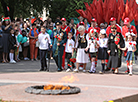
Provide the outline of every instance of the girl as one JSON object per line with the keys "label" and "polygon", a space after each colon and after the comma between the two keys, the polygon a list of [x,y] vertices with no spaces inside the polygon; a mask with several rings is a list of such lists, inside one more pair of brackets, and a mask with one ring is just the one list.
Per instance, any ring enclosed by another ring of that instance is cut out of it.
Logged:
{"label": "girl", "polygon": [[105,67],[105,63],[106,63],[108,58],[107,47],[108,38],[106,38],[106,32],[103,28],[100,32],[99,46],[98,55],[98,59],[100,59],[101,60],[102,70],[98,72],[101,74],[104,72],[105,68],[103,67]]}
{"label": "girl", "polygon": [[127,34],[126,32],[126,37],[125,48],[119,48],[122,50],[126,50],[127,48],[127,54],[126,61],[130,64],[128,65],[129,71],[129,75],[132,75],[133,62],[135,61],[135,56],[134,52],[136,51],[136,47],[135,34],[133,33],[128,32]]}
{"label": "girl", "polygon": [[[71,58],[74,46],[75,43],[72,38],[73,34],[74,33],[70,32],[68,34],[68,38],[65,50],[67,57],[67,65],[70,64],[70,58]],[[70,67],[69,65],[66,71],[67,72],[69,72],[71,68]],[[72,67],[75,68],[74,63],[72,63]]]}
{"label": "girl", "polygon": [[15,33],[13,28],[12,30],[11,28],[10,33],[9,40],[10,44],[9,45],[10,51],[9,55],[10,61],[10,63],[16,63],[16,61],[14,59],[14,52],[16,48],[16,39],[14,33]]}
{"label": "girl", "polygon": [[89,35],[88,45],[86,49],[84,50],[88,52],[88,49],[90,54],[91,60],[91,64],[92,62],[91,68],[89,72],[90,73],[96,73],[96,71],[95,66],[96,68],[95,63],[96,56],[98,49],[97,49],[99,45],[97,40],[98,40],[95,36],[95,34],[94,29],[91,29]]}

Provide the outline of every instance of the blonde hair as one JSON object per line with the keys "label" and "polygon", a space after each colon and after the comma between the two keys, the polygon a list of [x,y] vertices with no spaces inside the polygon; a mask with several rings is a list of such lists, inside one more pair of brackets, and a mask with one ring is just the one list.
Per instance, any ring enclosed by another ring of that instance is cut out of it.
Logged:
{"label": "blonde hair", "polygon": [[83,30],[84,31],[85,31],[85,27],[81,25],[78,27],[78,30],[79,32]]}

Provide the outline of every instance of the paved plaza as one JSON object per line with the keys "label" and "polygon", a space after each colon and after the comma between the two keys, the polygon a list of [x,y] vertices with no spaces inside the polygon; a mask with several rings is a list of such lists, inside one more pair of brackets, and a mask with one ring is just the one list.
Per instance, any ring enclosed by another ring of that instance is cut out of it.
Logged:
{"label": "paved plaza", "polygon": [[[124,73],[126,69],[126,65],[124,57],[123,59],[122,66],[119,70],[119,74],[113,74],[109,71],[104,74],[100,74],[98,73],[101,68],[100,63],[100,61],[98,61],[97,72],[94,74],[84,73],[80,71],[79,73],[75,73],[71,72],[67,73],[65,71],[61,72],[56,72],[56,66],[53,60],[51,60],[50,68],[50,72],[39,72],[40,66],[40,62],[38,61],[30,62],[32,61],[23,61],[19,62],[16,64],[8,64],[10,63],[5,64],[1,63],[0,66],[0,97],[4,100],[8,100],[20,102],[102,102],[106,101],[119,99],[125,97],[133,96],[138,94],[138,69],[137,67],[138,63],[136,62],[133,69],[134,75],[130,76]],[[41,95],[29,94],[25,92],[25,89],[30,86],[41,85],[46,85],[48,84],[61,84],[75,86],[79,87],[81,89],[81,93],[72,95]],[[70,77],[73,76],[75,80],[71,83],[61,79],[66,76]],[[125,102],[130,102],[129,99],[132,102],[138,102],[138,100],[130,98]],[[87,66],[87,71],[90,67],[90,62]]]}

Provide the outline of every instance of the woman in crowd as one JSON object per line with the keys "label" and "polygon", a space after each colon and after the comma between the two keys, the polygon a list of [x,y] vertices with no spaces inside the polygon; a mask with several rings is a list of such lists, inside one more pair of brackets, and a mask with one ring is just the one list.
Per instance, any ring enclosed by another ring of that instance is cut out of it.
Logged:
{"label": "woman in crowd", "polygon": [[26,35],[25,35],[27,38],[27,42],[23,43],[23,47],[22,45],[23,49],[23,54],[24,60],[31,60],[27,57],[28,53],[29,43],[29,39],[28,34],[30,29],[28,28],[27,23],[24,23],[23,26],[22,32],[23,31],[27,32],[26,33]]}
{"label": "woman in crowd", "polygon": [[2,28],[1,30],[2,23],[0,21],[0,62],[2,62],[2,54],[3,50],[2,37]]}
{"label": "woman in crowd", "polygon": [[32,24],[32,28],[29,33],[29,37],[30,49],[30,57],[33,62],[34,58],[37,62],[37,60],[38,46],[36,46],[36,44],[37,40],[38,42],[38,35],[39,33],[36,27],[36,25],[35,23]]}
{"label": "woman in crowd", "polygon": [[108,68],[112,68],[113,73],[116,73],[117,75],[118,71],[118,67],[121,67],[121,61],[122,51],[119,49],[120,47],[123,48],[125,47],[125,45],[123,37],[121,33],[117,32],[117,28],[114,24],[112,27],[111,25],[111,29],[112,33],[109,34],[108,43],[107,47],[108,45],[107,51],[110,56],[109,55],[109,60],[107,66]]}
{"label": "woman in crowd", "polygon": [[78,27],[78,30],[80,34],[78,34],[78,36],[76,40],[76,43],[75,48],[77,48],[76,64],[76,70],[75,68],[74,72],[78,72],[79,70],[79,64],[82,63],[83,63],[84,70],[82,71],[85,72],[86,72],[86,65],[89,61],[88,60],[88,54],[85,53],[85,50],[87,46],[87,42],[88,42],[86,38],[87,33],[86,35],[85,31],[85,27],[81,25]]}
{"label": "woman in crowd", "polygon": [[10,62],[8,60],[9,46],[9,38],[8,40],[10,33],[10,31],[12,27],[11,26],[10,18],[9,17],[5,17],[3,23],[2,24],[3,36],[2,40],[3,38],[3,43],[2,41],[3,45],[3,63]]}

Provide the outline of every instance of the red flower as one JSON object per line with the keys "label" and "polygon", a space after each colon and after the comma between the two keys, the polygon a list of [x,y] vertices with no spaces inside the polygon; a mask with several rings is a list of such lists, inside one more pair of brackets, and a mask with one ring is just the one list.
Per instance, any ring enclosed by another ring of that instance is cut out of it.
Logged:
{"label": "red flower", "polygon": [[70,66],[70,64],[67,65]]}
{"label": "red flower", "polygon": [[97,41],[99,41],[99,38],[97,38]]}
{"label": "red flower", "polygon": [[94,41],[96,39],[94,36]]}
{"label": "red flower", "polygon": [[54,37],[57,38],[57,35]]}
{"label": "red flower", "polygon": [[136,46],[136,44],[132,44],[135,46]]}
{"label": "red flower", "polygon": [[115,41],[115,44],[118,45],[119,41]]}
{"label": "red flower", "polygon": [[60,40],[62,39],[58,37],[58,40]]}
{"label": "red flower", "polygon": [[129,44],[130,45],[132,45],[131,41]]}
{"label": "red flower", "polygon": [[91,38],[88,39],[91,40]]}
{"label": "red flower", "polygon": [[70,59],[71,62],[74,60]]}
{"label": "red flower", "polygon": [[34,28],[34,30],[37,30],[37,28]]}

